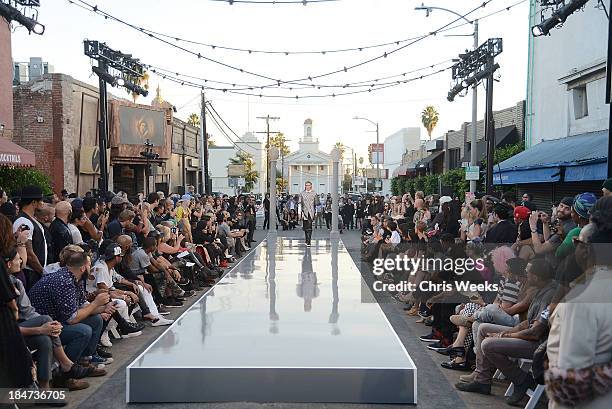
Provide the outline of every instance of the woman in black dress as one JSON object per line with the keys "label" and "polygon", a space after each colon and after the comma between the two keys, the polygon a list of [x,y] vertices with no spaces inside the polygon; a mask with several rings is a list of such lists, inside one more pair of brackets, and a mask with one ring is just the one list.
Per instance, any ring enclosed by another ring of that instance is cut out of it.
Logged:
{"label": "woman in black dress", "polygon": [[4,260],[3,258],[0,262],[0,388],[23,388],[31,386],[34,382],[32,371],[33,365],[30,353],[26,346],[17,324],[17,307],[16,300],[18,296],[14,287],[10,282]]}

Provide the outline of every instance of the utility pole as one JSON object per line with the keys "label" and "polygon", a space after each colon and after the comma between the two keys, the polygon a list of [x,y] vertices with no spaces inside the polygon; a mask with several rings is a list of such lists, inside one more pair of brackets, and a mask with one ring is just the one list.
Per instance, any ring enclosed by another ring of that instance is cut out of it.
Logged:
{"label": "utility pole", "polygon": [[[477,90],[478,84],[474,83],[472,90],[472,130],[470,144],[471,148],[470,153],[470,166],[477,166],[478,162],[477,155],[477,129],[478,101]],[[478,40],[478,20],[474,20],[474,31],[473,35],[474,39],[474,51],[479,47]],[[477,189],[477,180],[470,180],[470,192],[475,193]]]}
{"label": "utility pole", "polygon": [[[99,78],[99,111],[100,119],[98,123],[99,135],[99,151],[100,173],[98,187],[100,198],[107,193],[109,184],[108,181],[107,146],[108,125],[107,120],[107,91],[106,82],[101,75]],[[98,63],[98,67],[103,73],[108,73],[107,64],[101,60]]]}
{"label": "utility pole", "polygon": [[380,185],[380,191],[382,191],[382,183],[380,171],[380,154],[381,152],[379,151],[380,147],[379,140],[379,125],[377,121],[376,126],[376,140],[377,150],[376,159],[377,173],[376,190],[378,190]]}
{"label": "utility pole", "polygon": [[[268,114],[267,116],[263,117],[257,117],[257,119],[262,119],[266,121],[266,131],[258,132],[256,133],[261,134],[266,134],[266,151],[265,149],[266,155],[266,187],[270,186],[269,181],[271,177],[276,177],[276,175],[270,175],[270,160],[269,156],[270,140],[270,133],[271,135],[270,126],[270,120],[279,120],[279,117],[273,117]],[[277,131],[272,133],[281,133]]]}
{"label": "utility pole", "polygon": [[206,103],[205,94],[203,90],[201,93],[201,113],[200,122],[201,144],[200,154],[201,160],[201,174],[202,188],[201,193],[207,195],[211,194],[210,190],[208,172],[208,135],[206,129]]}
{"label": "utility pole", "polygon": [[[489,73],[486,80],[486,104],[485,127],[485,137],[487,145],[487,158],[486,181],[486,195],[492,195],[494,190],[493,179],[493,165],[495,149],[495,129],[493,111],[493,94],[494,72],[493,68],[494,64],[494,58],[490,55],[487,62],[487,70]],[[472,148],[472,153],[476,150],[474,145]]]}
{"label": "utility pole", "polygon": [[[482,81],[486,82],[486,92],[485,135],[487,146],[486,194],[493,194],[493,166],[495,147],[495,128],[493,116],[493,76],[495,71],[499,68],[499,64],[495,63],[495,57],[499,55],[503,50],[503,42],[501,38],[491,38],[474,50],[460,55],[460,60],[452,68],[452,78],[455,84],[449,92],[447,98],[451,103],[457,95],[470,87],[475,87]],[[472,139],[471,154],[471,160],[474,160],[474,155],[477,149],[474,139]],[[471,137],[474,138],[475,126]]]}

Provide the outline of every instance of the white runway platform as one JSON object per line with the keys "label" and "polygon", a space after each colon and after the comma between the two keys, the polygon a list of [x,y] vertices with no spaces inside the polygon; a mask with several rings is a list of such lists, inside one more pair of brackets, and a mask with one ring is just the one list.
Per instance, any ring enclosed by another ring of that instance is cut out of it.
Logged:
{"label": "white runway platform", "polygon": [[416,404],[416,367],[377,303],[362,301],[363,282],[359,271],[340,240],[313,240],[312,248],[306,248],[303,240],[280,238],[264,242],[248,255],[213,288],[189,309],[127,368],[127,402],[299,402],[392,403]]}

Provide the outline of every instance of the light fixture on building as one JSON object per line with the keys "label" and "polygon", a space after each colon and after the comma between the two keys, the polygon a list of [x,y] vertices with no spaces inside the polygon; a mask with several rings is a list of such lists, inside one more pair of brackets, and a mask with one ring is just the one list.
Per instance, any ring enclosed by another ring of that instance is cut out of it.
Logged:
{"label": "light fixture on building", "polygon": [[102,69],[96,66],[92,66],[92,71],[101,79],[110,85],[114,87],[118,85],[123,85],[118,83],[120,79],[123,83],[123,79],[118,78],[114,76]]}
{"label": "light fixture on building", "polygon": [[[45,26],[34,19],[26,16],[20,11],[16,8],[8,4],[0,2],[0,15],[7,19],[8,22],[14,21],[20,24],[26,28],[30,33],[33,32],[36,34],[41,35],[45,32]],[[22,2],[17,2],[25,6],[34,7],[40,5],[35,2],[31,4],[26,4]]]}
{"label": "light fixture on building", "polygon": [[8,4],[0,2],[0,16],[3,16],[9,22],[14,21],[25,27],[30,33],[34,32],[35,34],[42,35],[45,30],[45,26],[36,20],[26,16],[20,11],[16,8]]}
{"label": "light fixture on building", "polygon": [[140,86],[126,79],[124,79],[123,87],[136,94],[140,95],[147,98],[148,92],[149,91]]}
{"label": "light fixture on building", "polygon": [[571,2],[561,7],[553,12],[552,16],[546,19],[539,24],[532,27],[532,34],[536,37],[541,36],[548,35],[551,29],[560,24],[564,23],[569,16],[577,10],[585,5],[589,0],[572,0]]}

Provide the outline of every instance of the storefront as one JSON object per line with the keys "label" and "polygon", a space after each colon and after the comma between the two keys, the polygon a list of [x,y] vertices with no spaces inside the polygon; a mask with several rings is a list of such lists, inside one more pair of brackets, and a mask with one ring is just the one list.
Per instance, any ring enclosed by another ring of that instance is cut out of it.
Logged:
{"label": "storefront", "polygon": [[541,209],[548,209],[552,203],[557,202],[566,196],[572,196],[584,192],[592,192],[600,196],[602,183],[607,177],[607,158],[608,130],[544,141],[510,158],[496,166],[494,170],[494,183],[498,188],[502,186],[513,186],[519,195],[523,193],[529,193],[533,195],[535,204]]}
{"label": "storefront", "polygon": [[[170,172],[165,163],[170,156],[171,148],[172,112],[168,109],[162,109],[133,104],[127,101],[112,101],[110,105],[110,163],[112,170],[113,190],[118,191],[124,191],[129,195],[135,195],[140,192],[146,193],[159,190],[167,192],[170,181]],[[147,159],[147,153],[151,154]]]}

